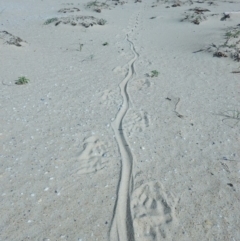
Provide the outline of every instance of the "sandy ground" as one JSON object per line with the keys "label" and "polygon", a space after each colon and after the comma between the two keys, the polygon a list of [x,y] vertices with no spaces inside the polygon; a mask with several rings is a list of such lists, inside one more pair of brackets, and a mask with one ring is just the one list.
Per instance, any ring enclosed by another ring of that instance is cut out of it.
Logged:
{"label": "sandy ground", "polygon": [[[20,0],[0,1],[0,125],[0,241],[28,240],[45,241],[52,240],[87,241],[91,240],[128,241],[152,241],[164,240],[187,241],[210,240],[235,241],[240,240],[240,103],[240,65],[239,61],[240,47],[240,9],[238,1],[138,1],[99,1],[88,7],[89,1],[44,0],[40,1]],[[21,75],[30,80],[27,84],[16,86],[15,82]]]}

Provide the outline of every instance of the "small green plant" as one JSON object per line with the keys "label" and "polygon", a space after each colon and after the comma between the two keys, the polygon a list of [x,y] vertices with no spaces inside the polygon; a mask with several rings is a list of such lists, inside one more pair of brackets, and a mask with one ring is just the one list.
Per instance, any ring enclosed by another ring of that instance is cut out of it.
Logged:
{"label": "small green plant", "polygon": [[159,73],[157,70],[152,70],[151,73],[150,77],[158,77]]}
{"label": "small green plant", "polygon": [[58,18],[50,18],[52,19],[47,19],[44,23],[44,25],[47,25],[53,22],[59,21],[58,20]]}
{"label": "small green plant", "polygon": [[240,35],[240,31],[233,32],[229,31],[231,32],[227,32],[225,35],[226,37],[230,38],[234,37],[232,38],[236,38]]}
{"label": "small green plant", "polygon": [[224,35],[227,37],[231,37],[232,35],[232,33],[230,32],[228,32]]}
{"label": "small green plant", "polygon": [[234,38],[236,38],[240,35],[240,31],[236,31],[233,35]]}
{"label": "small green plant", "polygon": [[106,46],[110,44],[107,42],[105,42],[101,45]]}
{"label": "small green plant", "polygon": [[30,80],[23,76],[21,77],[19,77],[18,80],[15,81],[15,84],[19,85],[23,85],[28,83]]}

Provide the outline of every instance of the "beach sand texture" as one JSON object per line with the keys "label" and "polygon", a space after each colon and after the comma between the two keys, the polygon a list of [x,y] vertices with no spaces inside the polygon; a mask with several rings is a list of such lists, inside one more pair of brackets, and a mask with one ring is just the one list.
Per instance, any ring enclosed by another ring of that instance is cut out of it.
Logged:
{"label": "beach sand texture", "polygon": [[[125,1],[53,0],[32,1],[28,0],[9,0],[0,2],[0,108],[0,241],[30,240],[43,241],[94,241],[159,241],[163,240],[188,241],[208,240],[235,241],[240,240],[240,44],[240,9],[238,1],[217,1],[129,0]],[[19,76],[23,82],[16,84]]]}

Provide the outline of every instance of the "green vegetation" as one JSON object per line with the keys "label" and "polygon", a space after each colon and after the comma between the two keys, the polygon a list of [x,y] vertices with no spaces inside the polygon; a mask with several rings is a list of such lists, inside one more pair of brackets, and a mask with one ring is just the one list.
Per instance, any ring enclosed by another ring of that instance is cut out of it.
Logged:
{"label": "green vegetation", "polygon": [[232,38],[236,38],[240,35],[240,31],[233,32],[229,31],[231,32],[227,32],[225,35],[226,37],[230,38],[234,37]]}
{"label": "green vegetation", "polygon": [[151,73],[150,77],[158,77],[159,73],[157,70],[152,70]]}
{"label": "green vegetation", "polygon": [[58,20],[58,18],[50,18],[52,19],[47,19],[44,23],[44,25],[47,25],[53,22],[59,21]]}
{"label": "green vegetation", "polygon": [[220,47],[225,47],[232,48],[236,48],[238,46],[235,44],[228,45],[227,43],[222,44],[224,45],[220,45]]}
{"label": "green vegetation", "polygon": [[23,76],[21,77],[19,77],[18,80],[15,81],[15,84],[19,85],[23,85],[28,83],[30,80]]}

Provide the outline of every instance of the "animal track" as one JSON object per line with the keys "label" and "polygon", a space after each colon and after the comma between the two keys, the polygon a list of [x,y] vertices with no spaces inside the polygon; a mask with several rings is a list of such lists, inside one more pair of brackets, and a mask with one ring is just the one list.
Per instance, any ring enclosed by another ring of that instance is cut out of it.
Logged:
{"label": "animal track", "polygon": [[134,232],[132,220],[130,210],[130,192],[132,180],[133,157],[129,147],[128,142],[123,131],[123,122],[125,117],[128,112],[130,103],[129,95],[127,89],[128,82],[132,79],[135,74],[136,74],[134,66],[135,61],[138,59],[138,54],[135,49],[134,43],[129,40],[129,36],[127,34],[126,39],[130,45],[131,50],[134,56],[128,63],[128,72],[126,76],[119,85],[120,91],[122,98],[122,104],[118,111],[115,119],[111,124],[113,129],[118,146],[121,157],[121,167],[120,178],[119,183],[117,189],[117,197],[116,202],[114,208],[113,217],[111,223],[109,235],[109,240],[127,241],[130,240],[135,241]]}
{"label": "animal track", "polygon": [[107,152],[107,145],[103,142],[99,140],[96,136],[92,136],[84,140],[83,150],[82,151],[77,159],[80,163],[79,162],[80,167],[77,172],[77,174],[84,174],[96,172],[104,168],[105,168],[107,161],[108,163]]}
{"label": "animal track", "polygon": [[139,132],[143,132],[146,128],[147,127],[149,126],[149,122],[150,122],[148,114],[146,112],[142,111],[138,113],[133,111],[131,112],[130,110],[130,114],[129,112],[126,117],[126,121],[123,125],[123,128],[128,131],[129,135],[129,136],[133,133]]}
{"label": "animal track", "polygon": [[132,215],[134,228],[135,232],[135,236],[139,240],[160,240],[163,238],[170,238],[169,236],[171,232],[172,225],[175,224],[175,214],[174,212],[176,204],[176,200],[170,193],[166,193],[162,185],[158,182],[151,182],[142,185],[134,191],[132,195],[131,208]]}

